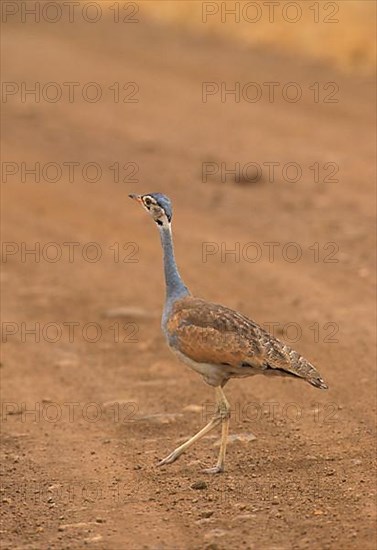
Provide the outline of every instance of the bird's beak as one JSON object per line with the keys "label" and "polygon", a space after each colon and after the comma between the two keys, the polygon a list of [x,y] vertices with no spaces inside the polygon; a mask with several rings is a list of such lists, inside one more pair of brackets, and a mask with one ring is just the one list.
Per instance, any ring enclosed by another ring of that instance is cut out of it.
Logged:
{"label": "bird's beak", "polygon": [[142,195],[132,194],[127,195],[132,199],[138,201],[136,202],[142,203],[141,196]]}

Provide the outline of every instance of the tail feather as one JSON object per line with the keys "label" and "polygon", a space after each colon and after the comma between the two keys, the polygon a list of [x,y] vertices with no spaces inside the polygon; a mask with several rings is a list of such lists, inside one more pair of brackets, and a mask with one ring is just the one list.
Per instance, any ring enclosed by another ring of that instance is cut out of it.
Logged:
{"label": "tail feather", "polygon": [[320,389],[328,389],[328,386],[322,378],[318,375],[318,377],[308,378],[307,381],[312,385]]}
{"label": "tail feather", "polygon": [[305,359],[301,357],[301,371],[305,380],[312,385],[320,389],[328,389],[328,386],[314,366]]}
{"label": "tail feather", "polygon": [[291,361],[290,369],[294,374],[302,378],[315,387],[322,389],[328,389],[328,386],[321,376],[317,370],[311,363],[298,353],[293,350],[289,350],[290,363]]}

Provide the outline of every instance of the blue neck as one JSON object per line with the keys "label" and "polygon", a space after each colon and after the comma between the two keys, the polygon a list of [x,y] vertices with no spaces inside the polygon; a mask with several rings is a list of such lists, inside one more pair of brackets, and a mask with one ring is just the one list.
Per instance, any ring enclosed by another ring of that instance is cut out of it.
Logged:
{"label": "blue neck", "polygon": [[172,237],[172,235],[170,227],[162,226],[159,228],[163,252],[165,280],[166,286],[166,301],[171,302],[177,299],[190,294],[187,288],[181,278],[175,261]]}

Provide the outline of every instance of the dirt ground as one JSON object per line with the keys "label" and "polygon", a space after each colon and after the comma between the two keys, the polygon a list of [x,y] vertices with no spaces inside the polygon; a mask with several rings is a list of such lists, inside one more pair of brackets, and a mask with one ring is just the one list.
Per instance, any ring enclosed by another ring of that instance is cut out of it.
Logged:
{"label": "dirt ground", "polygon": [[[3,549],[107,549],[111,550],[166,549],[372,549],[376,547],[374,233],[374,85],[372,79],[340,75],[334,69],[261,49],[256,50],[143,22],[123,27],[102,19],[96,24],[8,24],[3,33],[3,79],[11,83],[60,82],[63,98],[51,103],[53,89],[41,91],[39,101],[13,90],[3,105],[3,196],[2,407],[1,535]],[[212,434],[170,467],[156,468],[156,462],[204,425],[213,405],[214,391],[169,353],[159,327],[164,294],[160,245],[156,229],[145,213],[127,198],[129,192],[163,191],[173,198],[176,254],[182,275],[194,294],[238,309],[275,332],[316,364],[330,388],[326,393],[294,380],[257,377],[228,383],[225,390],[233,409],[226,473],[211,477],[200,471],[216,462],[218,433]],[[304,93],[295,104],[279,96],[271,103],[265,95],[255,103],[214,95],[202,102],[202,83],[297,82]],[[280,163],[271,182],[265,169],[252,181],[223,172],[236,164],[251,163]],[[92,103],[82,98],[83,87],[91,81],[101,86],[102,99]],[[300,165],[303,176],[294,184],[282,169],[289,161]],[[337,103],[326,103],[328,81],[338,84]],[[77,82],[77,94],[69,101],[63,82]],[[320,101],[313,101],[313,82],[319,82]],[[28,170],[40,162],[40,182]],[[78,162],[74,175],[68,173],[67,163]],[[320,166],[319,182],[315,182],[313,164]],[[205,180],[203,166],[217,172]],[[296,263],[290,260],[296,249],[303,253]],[[53,169],[63,173],[54,183]],[[119,82],[120,102],[114,98]]]}

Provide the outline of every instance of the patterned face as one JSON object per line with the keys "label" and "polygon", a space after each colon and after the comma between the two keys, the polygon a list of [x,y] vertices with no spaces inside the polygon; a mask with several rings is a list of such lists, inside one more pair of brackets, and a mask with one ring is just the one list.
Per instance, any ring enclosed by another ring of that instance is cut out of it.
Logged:
{"label": "patterned face", "polygon": [[157,193],[150,193],[152,194],[138,195],[134,195],[136,194],[129,195],[131,199],[137,200],[148,212],[152,217],[155,222],[160,226],[169,226],[171,221],[172,214],[171,205],[170,199],[164,195]]}

